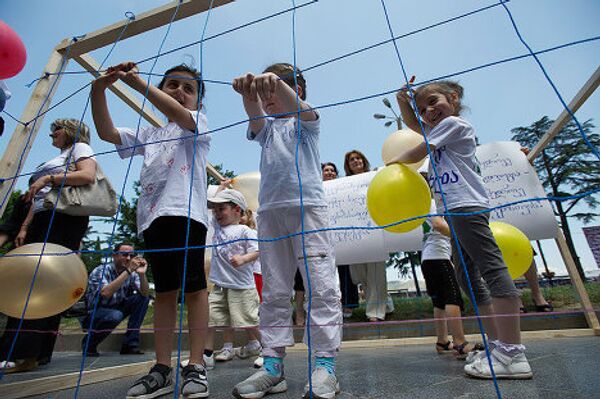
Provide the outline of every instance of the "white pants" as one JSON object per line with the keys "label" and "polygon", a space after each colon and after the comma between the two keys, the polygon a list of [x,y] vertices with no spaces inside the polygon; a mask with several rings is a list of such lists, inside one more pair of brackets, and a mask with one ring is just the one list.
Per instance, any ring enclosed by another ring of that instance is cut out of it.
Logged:
{"label": "white pants", "polygon": [[374,262],[370,263],[354,264],[350,265],[350,272],[353,282],[361,285],[365,293],[366,305],[366,314],[367,318],[372,318],[385,319],[387,299],[388,298],[387,289],[386,267],[385,262]]}
{"label": "white pants", "polygon": [[[310,298],[303,254],[301,235],[272,242],[259,242],[259,248],[263,279],[263,301],[260,307],[260,328],[263,352],[267,356],[281,356],[283,347],[294,345],[291,300],[296,269],[300,270],[306,290],[306,309],[309,300],[311,300],[310,328],[312,349],[320,356],[332,356],[341,344],[342,321],[341,302],[341,294],[339,288],[339,280],[332,247],[327,232],[304,234],[305,247],[312,294]],[[301,231],[300,207],[259,211],[258,222],[258,238],[263,239],[276,238]],[[328,226],[327,207],[306,206],[304,210],[304,231],[321,229]],[[305,331],[304,342],[307,343],[307,335]]]}

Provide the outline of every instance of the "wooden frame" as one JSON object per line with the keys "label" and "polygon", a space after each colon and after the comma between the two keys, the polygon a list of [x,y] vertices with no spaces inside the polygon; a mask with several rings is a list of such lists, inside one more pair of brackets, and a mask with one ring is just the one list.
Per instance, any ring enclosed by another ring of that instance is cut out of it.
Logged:
{"label": "wooden frame", "polygon": [[[175,0],[163,6],[150,10],[139,15],[132,21],[125,20],[89,33],[74,41],[70,39],[63,39],[52,52],[49,60],[42,73],[44,77],[38,81],[21,116],[21,121],[29,121],[42,114],[37,120],[26,126],[18,125],[15,129],[0,161],[0,169],[6,177],[18,175],[21,171],[44,118],[43,113],[49,108],[56,88],[68,63],[69,59],[73,59],[94,75],[98,64],[86,53],[113,43],[121,33],[124,26],[128,24],[127,28],[120,38],[122,40],[168,24],[171,20],[175,11],[179,5],[178,13],[173,20],[180,20],[208,10],[211,4],[211,0]],[[139,102],[122,84],[110,89],[129,106],[138,112],[142,109]],[[8,198],[14,187],[15,183],[12,179],[0,183],[0,198]],[[143,117],[155,126],[160,126],[164,123],[150,111],[144,110]],[[207,164],[207,172],[218,179],[223,178],[212,165]],[[235,0],[212,0],[212,7],[215,8],[232,2]],[[0,216],[4,212],[8,201],[6,200],[0,209]],[[18,163],[22,152],[22,162]]]}

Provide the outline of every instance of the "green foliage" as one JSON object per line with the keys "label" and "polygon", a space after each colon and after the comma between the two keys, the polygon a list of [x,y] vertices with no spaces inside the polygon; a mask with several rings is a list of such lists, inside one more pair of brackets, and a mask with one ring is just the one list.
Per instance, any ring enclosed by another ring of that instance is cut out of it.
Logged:
{"label": "green foliage", "polygon": [[[0,220],[0,224],[4,224],[9,220],[10,216],[13,212],[14,207],[19,198],[23,193],[19,190],[14,190],[11,194],[4,212]],[[12,240],[8,240],[4,245],[0,246],[0,254],[4,254],[13,249],[13,244]]]}
{"label": "green foliage", "polygon": [[[598,160],[584,141],[575,123],[570,121],[544,150],[542,154],[535,159],[534,166],[544,187],[550,195],[561,196],[574,196],[588,192],[600,186],[600,169],[598,165]],[[597,196],[589,195],[584,197],[572,199],[564,202],[562,211],[555,208],[556,214],[563,213],[565,217],[575,218],[587,224],[600,214],[592,211],[598,208],[599,202]],[[520,127],[510,130],[513,134],[512,139],[519,142],[524,147],[532,148],[547,131],[554,121],[545,116],[528,127]],[[600,135],[591,131],[595,127],[589,119],[581,125],[589,140],[596,148],[600,147]],[[576,211],[575,206],[580,203],[585,203],[589,211]]]}

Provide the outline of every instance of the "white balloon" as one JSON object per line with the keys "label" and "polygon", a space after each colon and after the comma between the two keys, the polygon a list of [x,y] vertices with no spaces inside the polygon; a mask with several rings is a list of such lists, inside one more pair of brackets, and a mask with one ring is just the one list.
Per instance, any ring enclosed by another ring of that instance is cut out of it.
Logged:
{"label": "white balloon", "polygon": [[[402,129],[391,134],[384,142],[382,149],[382,157],[384,164],[388,164],[390,160],[409,151],[424,142],[424,139],[422,135],[409,129]],[[416,170],[422,165],[425,159],[424,159],[412,164],[405,164],[412,169]]]}
{"label": "white balloon", "polygon": [[244,196],[246,200],[249,209],[256,213],[259,206],[258,197],[259,188],[260,184],[260,172],[256,171],[242,174],[232,179],[232,184],[233,188],[241,192]]}

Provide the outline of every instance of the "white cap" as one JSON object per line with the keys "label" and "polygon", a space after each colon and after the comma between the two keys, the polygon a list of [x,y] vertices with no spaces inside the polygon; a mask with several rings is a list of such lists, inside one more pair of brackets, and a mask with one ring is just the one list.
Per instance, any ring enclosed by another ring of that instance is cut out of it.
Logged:
{"label": "white cap", "polygon": [[225,189],[217,193],[213,198],[208,198],[209,205],[219,203],[232,203],[239,206],[243,211],[247,211],[247,204],[245,199],[242,193],[236,190],[232,189]]}

